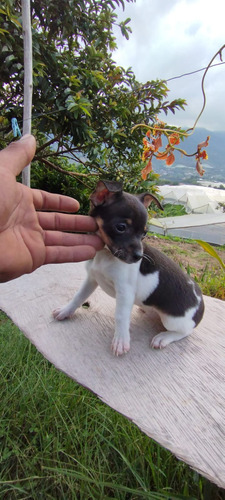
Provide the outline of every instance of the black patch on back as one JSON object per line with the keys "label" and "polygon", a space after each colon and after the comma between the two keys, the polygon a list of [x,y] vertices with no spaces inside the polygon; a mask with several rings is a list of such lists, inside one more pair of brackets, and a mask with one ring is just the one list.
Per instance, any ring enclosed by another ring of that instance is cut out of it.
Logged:
{"label": "black patch on back", "polygon": [[[197,305],[197,299],[195,293],[200,297],[202,296],[201,291],[197,284],[187,275],[180,269],[180,267],[165,255],[159,251],[144,243],[144,253],[148,258],[143,258],[141,262],[140,269],[141,274],[146,275],[159,271],[159,283],[156,289],[143,303],[146,305],[155,307],[163,312],[176,317],[183,316],[188,309]],[[202,299],[194,316],[193,319],[196,325],[200,322],[204,311],[204,304]]]}
{"label": "black patch on back", "polygon": [[199,305],[199,307],[196,312],[192,319],[193,319],[193,322],[194,320],[196,327],[199,324],[203,316],[205,308],[203,298],[201,293],[201,301]]}

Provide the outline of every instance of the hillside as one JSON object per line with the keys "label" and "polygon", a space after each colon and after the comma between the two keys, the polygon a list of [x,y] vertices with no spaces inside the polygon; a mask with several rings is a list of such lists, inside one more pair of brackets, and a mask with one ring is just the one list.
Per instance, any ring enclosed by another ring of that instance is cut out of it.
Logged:
{"label": "hillside", "polygon": [[[200,128],[196,128],[195,133],[183,141],[182,140],[180,147],[185,150],[189,154],[195,152],[198,144],[206,139],[207,135],[211,137],[207,148],[207,152],[209,157],[208,161],[204,162],[205,173],[203,179],[204,181],[224,183],[225,181],[225,132],[215,132]],[[171,167],[166,167],[165,162],[154,160],[153,164],[153,168],[156,173],[160,174],[160,183],[168,183],[175,184],[180,183],[195,184],[201,180],[195,168],[195,157],[188,158],[178,153],[175,153],[176,161]]]}

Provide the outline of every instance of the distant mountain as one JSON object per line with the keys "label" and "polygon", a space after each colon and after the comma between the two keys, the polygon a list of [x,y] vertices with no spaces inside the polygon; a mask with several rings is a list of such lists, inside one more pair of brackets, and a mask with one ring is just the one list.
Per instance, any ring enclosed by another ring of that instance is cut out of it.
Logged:
{"label": "distant mountain", "polygon": [[[217,132],[211,131],[201,128],[196,128],[193,134],[180,143],[180,147],[190,154],[196,151],[197,145],[205,140],[209,135],[210,137],[209,145],[206,149],[208,154],[209,159],[203,162],[205,173],[203,177],[204,181],[218,182],[225,183],[225,132]],[[195,184],[201,179],[195,168],[195,157],[187,157],[178,153],[175,153],[176,161],[171,167],[167,167],[164,161],[160,161],[154,160],[153,167],[154,171],[160,174],[160,183],[164,182],[173,183],[182,183]]]}

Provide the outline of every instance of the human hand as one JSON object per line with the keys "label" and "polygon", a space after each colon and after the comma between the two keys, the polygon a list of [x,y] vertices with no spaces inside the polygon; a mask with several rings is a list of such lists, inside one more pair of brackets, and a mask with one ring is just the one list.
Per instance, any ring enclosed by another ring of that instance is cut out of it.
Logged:
{"label": "human hand", "polygon": [[[20,140],[12,143],[5,149],[0,152],[0,282],[8,281],[26,273],[30,273],[43,264],[69,262],[76,262],[90,259],[94,257],[97,250],[100,250],[104,246],[101,240],[96,234],[72,234],[74,233],[94,232],[98,229],[93,217],[71,214],[79,209],[79,203],[75,199],[65,196],[29,188],[16,181],[16,177],[32,159],[35,153],[36,143],[33,136],[27,135]],[[55,212],[47,212],[50,210]]]}

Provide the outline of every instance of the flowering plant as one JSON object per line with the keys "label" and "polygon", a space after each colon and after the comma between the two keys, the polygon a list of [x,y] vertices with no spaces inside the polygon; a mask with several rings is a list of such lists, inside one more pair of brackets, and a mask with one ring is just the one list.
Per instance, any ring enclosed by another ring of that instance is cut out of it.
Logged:
{"label": "flowering plant", "polygon": [[[191,135],[187,132],[193,133],[197,123],[205,108],[206,104],[206,97],[204,87],[204,81],[207,73],[215,58],[219,55],[222,62],[222,52],[225,48],[225,43],[213,57],[209,63],[204,73],[201,86],[203,95],[203,106],[192,128],[185,131],[183,131],[179,128],[175,130],[169,129],[166,124],[158,120],[156,122],[152,127],[145,124],[139,124],[133,127],[132,131],[138,127],[145,127],[148,129],[143,141],[143,148],[142,161],[147,162],[145,166],[141,171],[142,179],[146,180],[148,175],[152,170],[152,161],[153,157],[159,160],[165,160],[167,166],[171,166],[175,160],[174,152],[175,150],[186,156],[195,156],[196,160],[196,169],[200,176],[203,176],[205,171],[201,163],[202,160],[207,160],[208,156],[206,150],[202,149],[208,146],[210,137],[208,136],[205,141],[201,142],[197,147],[197,151],[192,154],[187,154],[184,150],[177,146],[180,144],[180,140]],[[161,153],[159,150],[162,146],[162,134],[167,138],[167,144],[164,150]]]}
{"label": "flowering plant", "polygon": [[[138,126],[143,126],[148,128],[147,132],[143,140],[143,148],[142,161],[147,163],[141,173],[143,180],[146,180],[148,175],[152,170],[152,160],[154,156],[158,160],[164,160],[167,166],[173,165],[175,158],[174,152],[175,150],[186,156],[196,156],[196,169],[201,177],[204,173],[204,170],[201,164],[201,160],[207,160],[208,156],[205,150],[201,151],[203,147],[207,147],[210,137],[208,136],[206,140],[197,146],[197,151],[190,155],[185,151],[179,147],[177,147],[180,143],[180,139],[188,136],[187,132],[179,130],[174,131],[165,127],[165,123],[157,120],[153,127],[150,127],[143,124]],[[162,146],[162,134],[167,138],[167,145],[163,151],[158,151]]]}

